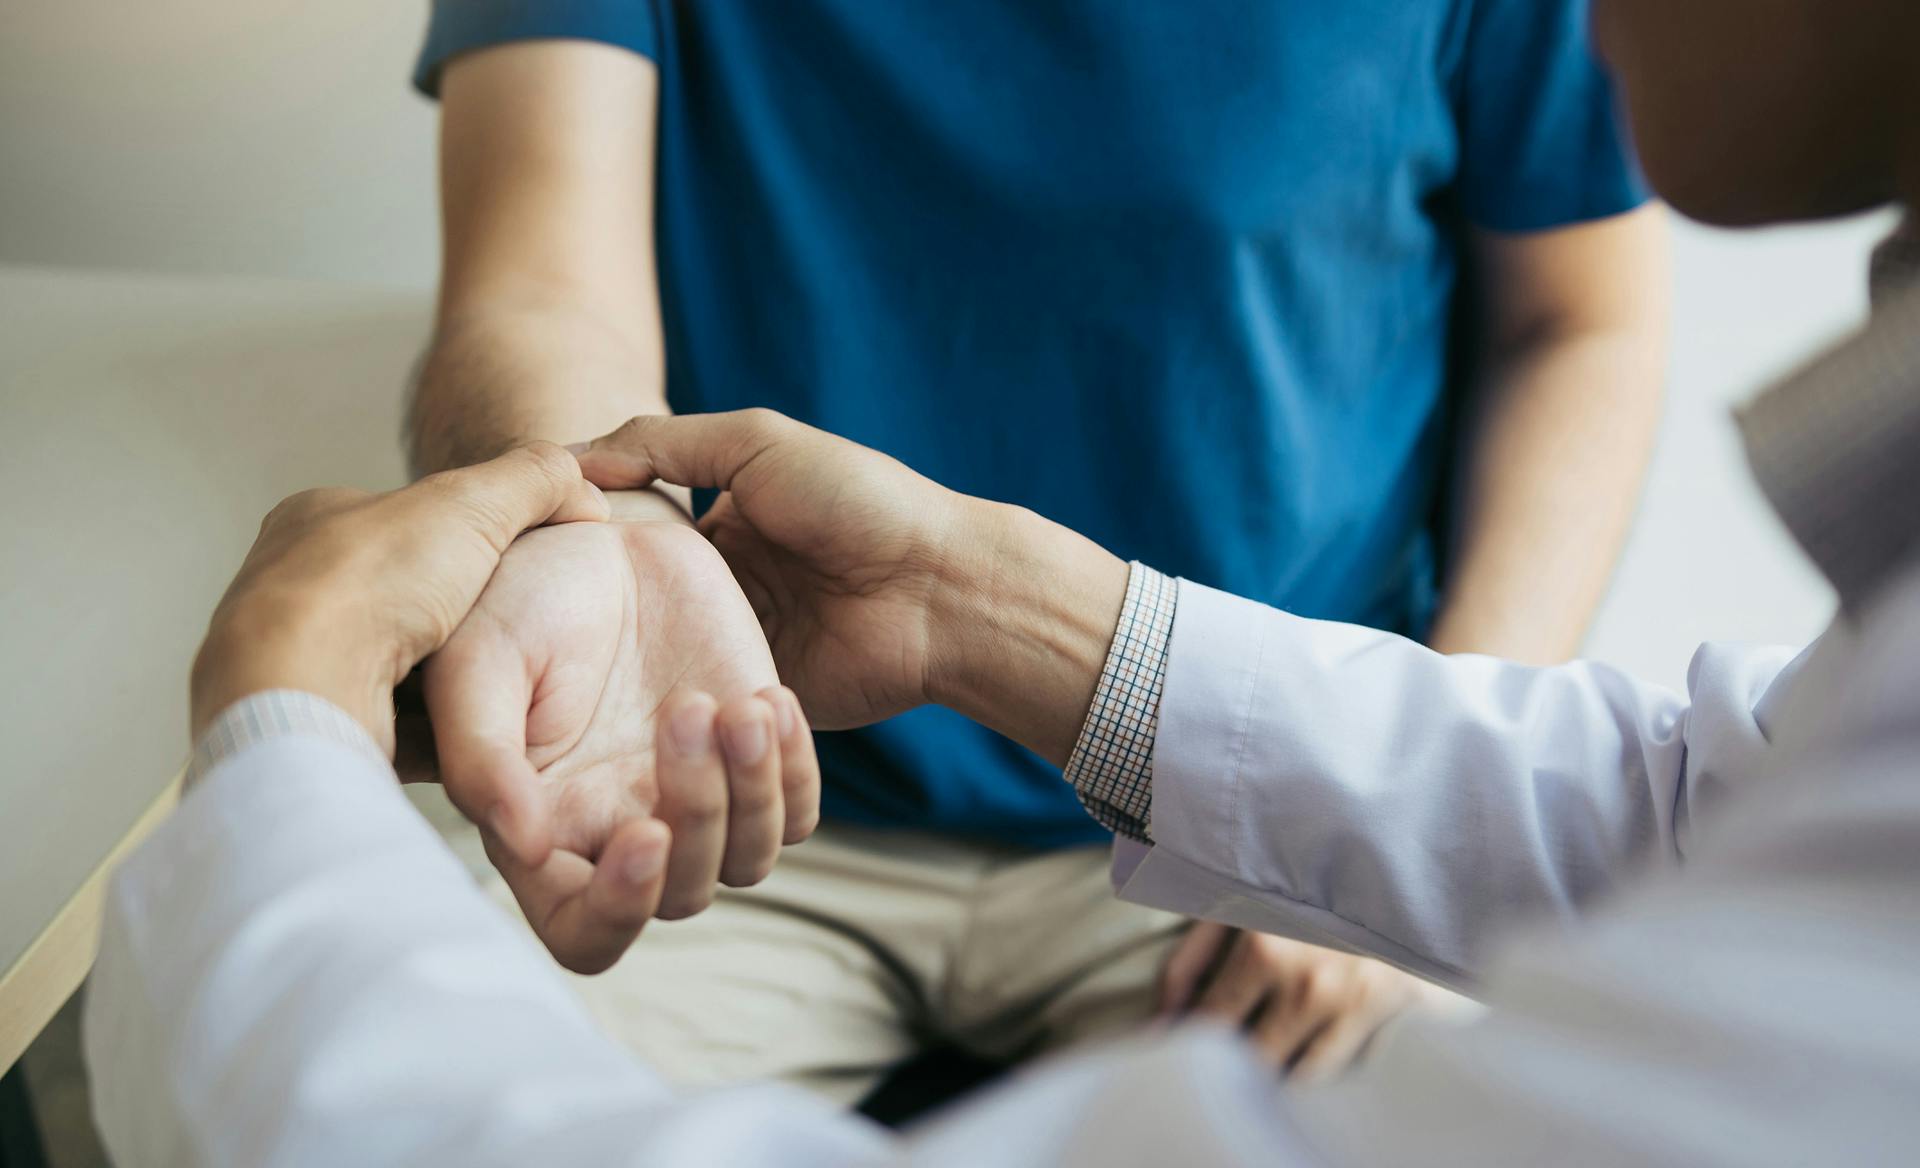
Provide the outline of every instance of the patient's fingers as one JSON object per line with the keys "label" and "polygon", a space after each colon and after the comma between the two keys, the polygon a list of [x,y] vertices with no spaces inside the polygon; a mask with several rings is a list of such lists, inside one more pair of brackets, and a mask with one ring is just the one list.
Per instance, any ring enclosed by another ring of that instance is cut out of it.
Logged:
{"label": "patient's fingers", "polygon": [[1271,983],[1246,935],[1234,937],[1232,950],[1204,986],[1192,1008],[1193,1013],[1217,1018],[1231,1024],[1241,1023],[1253,1013],[1269,995]]}
{"label": "patient's fingers", "polygon": [[1187,1009],[1209,970],[1220,961],[1223,949],[1236,938],[1230,927],[1216,922],[1198,921],[1189,928],[1167,960],[1160,976],[1158,1011],[1161,1016],[1177,1015]]}
{"label": "patient's fingers", "polygon": [[665,919],[679,919],[699,913],[711,903],[725,851],[728,807],[726,766],[714,731],[719,704],[707,693],[685,692],[672,695],[662,709],[656,767],[660,799],[655,814],[672,829],[673,845],[668,860],[666,886],[658,915]]}
{"label": "patient's fingers", "polygon": [[513,859],[489,832],[483,835],[490,856],[503,874],[534,931],[562,965],[579,974],[599,973],[616,963],[658,909],[672,836],[664,824],[652,819],[634,819],[617,828],[595,863],[567,850],[555,849],[539,865],[524,865]]}
{"label": "patient's fingers", "polygon": [[813,736],[796,694],[786,687],[771,687],[758,695],[773,706],[781,756],[780,778],[785,817],[782,841],[785,845],[799,843],[810,837],[819,823],[821,778]]}
{"label": "patient's fingers", "polygon": [[786,824],[781,783],[782,757],[773,706],[758,694],[728,703],[717,717],[718,736],[726,763],[728,790],[728,820],[726,845],[720,873],[720,882],[733,887],[746,887],[764,880],[777,858]]}
{"label": "patient's fingers", "polygon": [[1380,1024],[1380,1020],[1357,1011],[1351,1011],[1335,1018],[1303,1045],[1288,1073],[1297,1085],[1306,1085],[1330,1079],[1355,1061]]}
{"label": "patient's fingers", "polygon": [[443,785],[450,800],[472,821],[493,833],[521,864],[539,864],[552,846],[550,818],[539,777],[526,758],[525,727],[533,686],[521,654],[506,638],[481,634],[457,636],[426,664],[425,693]]}
{"label": "patient's fingers", "polygon": [[1299,1001],[1297,993],[1287,998],[1274,998],[1250,1034],[1252,1044],[1264,1057],[1265,1061],[1277,1067],[1286,1067],[1294,1061],[1308,1042],[1329,1025],[1330,1014],[1316,1002]]}

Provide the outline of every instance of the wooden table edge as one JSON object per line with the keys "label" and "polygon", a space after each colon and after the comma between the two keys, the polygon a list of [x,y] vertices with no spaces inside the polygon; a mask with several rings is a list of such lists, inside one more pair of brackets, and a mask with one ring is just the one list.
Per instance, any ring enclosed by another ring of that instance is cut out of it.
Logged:
{"label": "wooden table edge", "polygon": [[177,775],[145,810],[11,967],[0,973],[0,1072],[10,1069],[65,1002],[71,997],[90,969],[96,953],[107,886],[120,861],[166,818],[178,803],[183,775]]}

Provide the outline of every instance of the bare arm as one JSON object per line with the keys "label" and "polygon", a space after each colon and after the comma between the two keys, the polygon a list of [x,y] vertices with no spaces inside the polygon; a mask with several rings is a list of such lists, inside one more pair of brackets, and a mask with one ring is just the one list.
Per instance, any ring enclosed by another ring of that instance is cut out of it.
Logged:
{"label": "bare arm", "polygon": [[[444,256],[436,326],[407,423],[411,455],[417,473],[472,463],[533,437],[569,444],[609,430],[631,416],[667,412],[652,216],[658,79],[654,64],[622,49],[582,41],[520,42],[463,56],[448,67],[443,84],[441,172]],[[614,500],[617,516],[630,518],[684,517],[684,494],[643,492]]]}
{"label": "bare arm", "polygon": [[[594,861],[638,823],[658,818],[672,829],[659,915],[678,918],[703,910],[719,880],[744,887],[765,876],[785,839],[802,839],[816,818],[817,786],[773,790],[774,669],[754,613],[713,547],[689,529],[684,491],[645,489],[608,494],[614,524],[602,533],[521,541],[500,561],[475,614],[435,657],[423,680],[442,780],[451,800],[482,827],[483,842],[536,932],[563,964],[585,972],[613,963],[656,907],[593,882]],[[445,259],[436,329],[408,424],[416,469],[460,465],[534,437],[574,444],[635,416],[665,414],[663,345],[653,239],[654,146],[658,79],[653,64],[621,48],[575,41],[518,42],[461,56],[442,74]],[[651,711],[692,687],[742,711],[739,732],[707,735],[696,719],[677,746],[686,761],[732,760],[721,788],[679,781],[653,748]],[[788,736],[780,749],[812,746]]]}
{"label": "bare arm", "polygon": [[1634,513],[1659,420],[1670,297],[1665,208],[1655,206],[1591,224],[1526,235],[1479,234],[1474,249],[1484,291],[1481,371],[1463,435],[1457,526],[1443,607],[1429,636],[1441,652],[1480,652],[1536,664],[1563,660],[1576,652],[1605,589]]}

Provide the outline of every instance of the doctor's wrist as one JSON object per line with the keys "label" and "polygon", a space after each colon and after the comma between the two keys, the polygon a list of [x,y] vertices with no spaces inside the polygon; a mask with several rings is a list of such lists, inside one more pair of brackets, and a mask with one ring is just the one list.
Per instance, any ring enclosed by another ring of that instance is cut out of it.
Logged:
{"label": "doctor's wrist", "polygon": [[1129,573],[1126,562],[1076,533],[1022,508],[968,499],[970,512],[956,530],[948,585],[936,590],[929,617],[929,698],[1016,741],[1058,765],[1066,764],[1098,684],[1125,598]]}
{"label": "doctor's wrist", "polygon": [[197,742],[221,711],[250,696],[272,690],[291,690],[318,695],[350,714],[390,757],[393,751],[392,692],[395,683],[393,654],[368,643],[351,611],[320,596],[306,597],[246,597],[222,606],[194,660],[189,683],[190,740]]}

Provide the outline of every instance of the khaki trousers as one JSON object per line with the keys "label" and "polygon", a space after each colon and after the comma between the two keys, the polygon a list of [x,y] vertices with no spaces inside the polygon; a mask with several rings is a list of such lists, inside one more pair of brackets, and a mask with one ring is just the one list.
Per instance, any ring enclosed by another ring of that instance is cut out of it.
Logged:
{"label": "khaki trousers", "polygon": [[[777,1077],[848,1105],[862,1099],[890,1069],[932,1042],[946,1041],[987,1059],[1015,1059],[1126,1031],[1151,1017],[1158,971],[1187,923],[1180,917],[1118,901],[1109,883],[1109,849],[1103,845],[1037,854],[932,835],[827,823],[806,843],[787,848],[770,878],[752,890],[721,890],[712,908],[686,921],[653,923],[613,970],[571,981],[603,1025],[655,1069],[676,1082],[695,1087]],[[466,858],[477,854],[477,841],[458,816],[431,809],[430,816]],[[481,861],[483,883],[516,921],[524,921],[502,881]]]}

